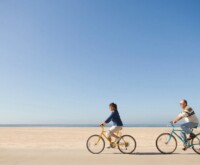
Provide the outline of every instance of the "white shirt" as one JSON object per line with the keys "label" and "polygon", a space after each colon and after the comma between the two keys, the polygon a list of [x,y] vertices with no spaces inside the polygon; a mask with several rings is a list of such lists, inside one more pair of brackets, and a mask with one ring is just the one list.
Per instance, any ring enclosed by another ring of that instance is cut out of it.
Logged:
{"label": "white shirt", "polygon": [[186,123],[187,122],[199,123],[199,121],[195,113],[191,107],[187,106],[186,106],[182,113],[179,114],[179,116],[184,118]]}

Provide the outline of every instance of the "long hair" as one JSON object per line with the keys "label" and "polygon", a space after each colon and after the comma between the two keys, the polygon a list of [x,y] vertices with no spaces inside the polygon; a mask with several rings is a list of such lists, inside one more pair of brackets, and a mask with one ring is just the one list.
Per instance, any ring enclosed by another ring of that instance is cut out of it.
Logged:
{"label": "long hair", "polygon": [[110,103],[109,105],[111,108],[112,106],[114,110],[117,110],[117,104],[113,103]]}

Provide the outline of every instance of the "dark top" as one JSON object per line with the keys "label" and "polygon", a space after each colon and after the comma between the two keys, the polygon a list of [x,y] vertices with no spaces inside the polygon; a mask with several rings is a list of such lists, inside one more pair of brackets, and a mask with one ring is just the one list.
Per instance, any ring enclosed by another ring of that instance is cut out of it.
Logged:
{"label": "dark top", "polygon": [[108,122],[112,121],[114,126],[123,126],[123,124],[120,117],[118,110],[115,110],[115,111],[111,113],[111,114],[107,119],[105,122],[106,123],[110,123]]}

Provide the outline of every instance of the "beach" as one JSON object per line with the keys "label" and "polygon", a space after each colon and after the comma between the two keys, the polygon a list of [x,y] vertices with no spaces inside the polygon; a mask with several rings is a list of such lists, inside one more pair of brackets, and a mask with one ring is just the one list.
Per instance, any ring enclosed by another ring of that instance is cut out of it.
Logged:
{"label": "beach", "polygon": [[[155,145],[155,141],[159,134],[170,131],[170,128],[138,128],[130,127],[122,129],[123,134],[130,134],[137,140],[137,147],[134,153],[127,155],[121,154],[118,149],[106,149],[101,154],[95,155],[90,153],[86,148],[86,142],[89,136],[100,133],[101,129],[93,127],[89,128],[65,127],[0,127],[0,164],[5,165],[65,165],[63,164],[83,165],[118,164],[137,164],[144,165],[149,164],[159,165],[161,164],[166,165],[170,164],[171,165],[179,164],[184,165],[190,164],[197,165],[200,161],[200,155],[196,154],[191,148],[186,151],[182,151],[182,145],[179,141],[177,149],[174,154],[168,155],[164,155],[158,152]],[[199,129],[194,132],[200,132]]]}

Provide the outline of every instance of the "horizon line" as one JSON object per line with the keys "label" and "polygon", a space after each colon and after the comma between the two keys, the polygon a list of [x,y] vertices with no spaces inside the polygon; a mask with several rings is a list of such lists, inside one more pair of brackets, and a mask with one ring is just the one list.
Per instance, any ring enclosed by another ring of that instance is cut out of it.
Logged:
{"label": "horizon line", "polygon": [[[0,127],[99,127],[99,125],[97,124],[0,124]],[[171,125],[169,124],[124,124],[124,127],[168,127]],[[110,124],[105,127],[108,127],[112,125],[113,124]],[[180,126],[180,124],[176,124],[175,126]]]}

